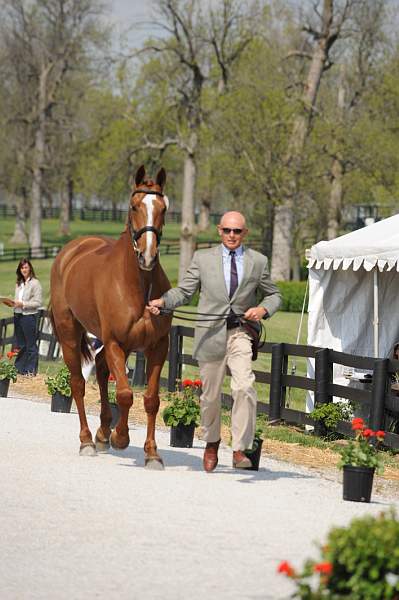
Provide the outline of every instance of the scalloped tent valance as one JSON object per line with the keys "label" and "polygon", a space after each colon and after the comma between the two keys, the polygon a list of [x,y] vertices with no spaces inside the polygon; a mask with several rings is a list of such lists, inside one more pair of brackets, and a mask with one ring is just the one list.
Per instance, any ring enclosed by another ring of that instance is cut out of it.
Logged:
{"label": "scalloped tent valance", "polygon": [[388,271],[395,270],[399,272],[399,214],[393,216],[363,228],[329,241],[322,241],[312,246],[307,256],[309,268],[329,270],[336,270],[340,269],[358,271],[361,267],[366,271],[370,271],[376,267],[381,271]]}

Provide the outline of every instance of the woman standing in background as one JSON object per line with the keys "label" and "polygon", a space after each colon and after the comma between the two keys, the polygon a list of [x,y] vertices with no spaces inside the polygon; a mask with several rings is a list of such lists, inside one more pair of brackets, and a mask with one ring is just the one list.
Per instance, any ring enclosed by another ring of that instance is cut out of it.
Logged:
{"label": "woman standing in background", "polygon": [[25,375],[36,375],[38,366],[37,323],[37,318],[38,312],[42,304],[42,288],[40,283],[36,276],[31,262],[24,257],[19,263],[16,272],[17,277],[14,300],[3,299],[3,302],[14,309],[14,333],[17,346],[19,350],[15,363],[18,373]]}

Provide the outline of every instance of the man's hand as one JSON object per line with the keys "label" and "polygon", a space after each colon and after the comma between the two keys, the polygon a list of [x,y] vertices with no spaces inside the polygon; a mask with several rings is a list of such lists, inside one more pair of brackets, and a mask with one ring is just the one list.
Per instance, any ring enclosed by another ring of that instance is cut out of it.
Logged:
{"label": "man's hand", "polygon": [[247,310],[244,315],[244,319],[250,320],[253,321],[258,321],[260,320],[266,315],[267,311],[264,307],[252,307]]}
{"label": "man's hand", "polygon": [[160,313],[159,307],[161,309],[164,305],[164,300],[161,298],[158,299],[150,300],[148,305],[147,308],[151,313],[155,315],[159,315]]}

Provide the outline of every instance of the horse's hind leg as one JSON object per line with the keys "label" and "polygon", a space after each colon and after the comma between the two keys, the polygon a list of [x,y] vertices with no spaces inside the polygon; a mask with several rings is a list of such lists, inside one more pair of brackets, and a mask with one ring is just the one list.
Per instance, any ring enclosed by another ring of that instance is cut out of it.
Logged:
{"label": "horse's hind leg", "polygon": [[63,335],[62,344],[63,359],[69,370],[71,375],[71,385],[72,395],[75,400],[79,416],[80,424],[80,454],[86,456],[92,456],[96,455],[96,450],[92,439],[92,435],[88,426],[84,405],[85,383],[81,368],[81,345],[83,330],[80,324],[69,314],[60,320],[56,320],[57,330],[62,330]]}
{"label": "horse's hind leg", "polygon": [[101,424],[97,431],[95,438],[96,448],[99,451],[106,451],[110,446],[109,437],[110,439],[111,430],[110,425],[112,420],[112,416],[108,398],[108,384],[109,370],[106,362],[104,348],[100,353],[96,355],[96,370],[97,382],[99,386],[101,401],[101,411],[100,418]]}
{"label": "horse's hind leg", "polygon": [[156,418],[159,408],[160,403],[159,398],[159,382],[162,368],[166,358],[168,349],[168,336],[166,336],[157,343],[156,347],[145,352],[147,360],[147,379],[148,383],[146,392],[144,396],[144,405],[147,416],[147,434],[144,447],[145,457],[145,467],[155,469],[163,469],[163,462],[157,451],[157,447],[155,439],[155,432]]}
{"label": "horse's hind leg", "polygon": [[115,429],[111,432],[110,441],[114,449],[124,449],[128,446],[130,441],[128,423],[129,410],[133,402],[133,396],[126,374],[126,357],[124,352],[115,340],[109,340],[105,345],[105,355],[108,366],[116,381],[116,398],[120,413],[119,420]]}

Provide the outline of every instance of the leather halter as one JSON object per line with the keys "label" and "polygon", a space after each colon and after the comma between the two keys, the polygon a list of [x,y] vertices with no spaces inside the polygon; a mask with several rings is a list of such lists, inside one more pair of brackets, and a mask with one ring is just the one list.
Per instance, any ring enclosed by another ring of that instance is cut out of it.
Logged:
{"label": "leather halter", "polygon": [[[130,215],[130,211],[133,211],[132,206],[129,206],[129,216],[128,220],[129,226],[129,230],[131,238],[135,252],[139,255],[140,251],[137,245],[137,241],[144,233],[149,231],[154,233],[156,237],[157,243],[157,247],[159,246],[162,236],[162,232],[156,228],[152,226],[146,226],[138,230],[134,230],[131,222]],[[132,196],[138,193],[153,194],[159,196],[163,198],[164,194],[155,190],[145,189],[138,188],[132,192]]]}

